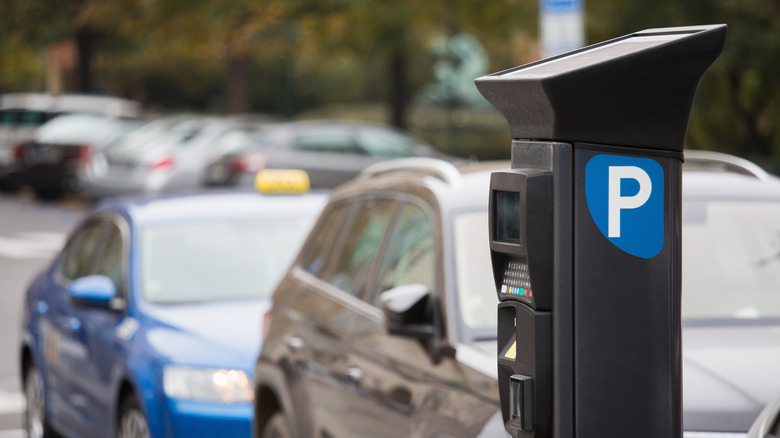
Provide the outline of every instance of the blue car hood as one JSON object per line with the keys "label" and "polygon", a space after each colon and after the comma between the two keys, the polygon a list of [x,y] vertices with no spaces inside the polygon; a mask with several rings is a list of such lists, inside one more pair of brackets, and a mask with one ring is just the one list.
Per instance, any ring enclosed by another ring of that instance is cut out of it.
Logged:
{"label": "blue car hood", "polygon": [[222,368],[229,367],[252,371],[262,343],[262,317],[272,304],[269,299],[248,301],[222,302],[156,306],[146,314],[159,323],[145,332],[147,343],[167,362],[193,366]]}
{"label": "blue car hood", "polygon": [[774,325],[730,325],[726,326],[686,326],[683,331],[683,385],[684,429],[690,431],[746,432],[761,410],[780,393],[780,326]]}

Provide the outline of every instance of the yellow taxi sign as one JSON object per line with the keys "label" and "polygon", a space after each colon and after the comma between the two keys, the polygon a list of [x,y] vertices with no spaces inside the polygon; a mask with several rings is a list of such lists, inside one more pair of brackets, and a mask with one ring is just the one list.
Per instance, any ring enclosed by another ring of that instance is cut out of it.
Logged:
{"label": "yellow taxi sign", "polygon": [[266,194],[299,194],[308,192],[310,188],[310,181],[307,173],[303,170],[285,169],[265,169],[258,172],[255,179],[255,188],[258,192]]}

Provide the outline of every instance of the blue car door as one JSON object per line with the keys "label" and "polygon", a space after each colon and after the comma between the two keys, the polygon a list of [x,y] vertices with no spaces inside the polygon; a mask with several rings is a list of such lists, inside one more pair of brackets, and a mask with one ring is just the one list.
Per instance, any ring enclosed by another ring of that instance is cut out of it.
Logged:
{"label": "blue car door", "polygon": [[89,429],[84,420],[85,416],[83,401],[74,390],[74,372],[87,358],[87,353],[78,340],[81,330],[81,324],[69,297],[67,288],[71,280],[91,274],[96,252],[102,244],[101,238],[104,231],[104,222],[98,218],[90,218],[74,233],[65,248],[57,264],[52,271],[47,290],[47,306],[37,306],[46,310],[39,320],[44,365],[43,370],[48,387],[49,403],[55,416],[62,426],[83,436]]}
{"label": "blue car door", "polygon": [[121,325],[127,328],[129,324],[124,324],[126,304],[126,244],[127,226],[123,219],[114,215],[105,215],[101,246],[97,251],[90,275],[105,275],[112,279],[117,292],[117,297],[114,301],[114,308],[91,307],[87,305],[77,305],[73,307],[75,323],[78,328],[74,341],[86,354],[73,362],[77,365],[71,372],[73,396],[83,405],[84,420],[90,427],[88,436],[100,437],[111,436],[114,426],[116,395],[112,385],[115,375],[126,355],[124,347],[128,332],[117,327]]}
{"label": "blue car door", "polygon": [[[60,379],[66,383],[63,398],[72,423],[68,425],[88,437],[99,437],[110,436],[113,432],[114,392],[111,385],[114,371],[124,356],[124,351],[115,334],[117,327],[124,318],[126,286],[126,226],[123,219],[107,214],[103,214],[93,219],[99,240],[97,244],[84,246],[79,253],[83,264],[72,276],[61,278],[63,300],[59,300],[54,311],[58,320],[60,349],[63,360]],[[71,302],[67,294],[67,282],[84,276],[98,274],[108,276],[114,282],[117,292],[117,309],[91,307],[87,304]]]}

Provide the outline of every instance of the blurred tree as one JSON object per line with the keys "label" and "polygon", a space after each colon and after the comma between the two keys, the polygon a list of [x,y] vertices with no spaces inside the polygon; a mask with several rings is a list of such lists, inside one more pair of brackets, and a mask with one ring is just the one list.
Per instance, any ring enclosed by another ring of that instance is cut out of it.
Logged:
{"label": "blurred tree", "polygon": [[472,33],[479,38],[505,45],[516,33],[525,33],[534,28],[537,16],[535,0],[501,0],[487,3],[475,0],[432,0],[421,2],[414,0],[401,0],[390,2],[379,0],[298,0],[298,7],[294,10],[303,50],[307,57],[317,59],[321,62],[338,59],[345,54],[357,56],[364,60],[381,59],[387,64],[384,80],[391,124],[403,128],[407,125],[406,114],[413,91],[408,82],[410,56],[417,50],[425,49],[434,36],[443,34],[449,36],[462,32]]}
{"label": "blurred tree", "polygon": [[769,170],[778,171],[777,163],[780,156],[780,131],[776,122],[780,117],[780,62],[780,0],[690,0],[683,2],[672,0],[642,0],[631,2],[616,0],[602,0],[588,3],[588,31],[593,42],[647,28],[712,23],[726,23],[729,27],[724,52],[703,79],[694,104],[687,139],[687,147],[723,151],[749,158],[770,166]]}
{"label": "blurred tree", "polygon": [[227,111],[232,113],[247,112],[250,108],[250,75],[252,60],[259,52],[272,53],[281,58],[289,52],[289,40],[286,21],[288,3],[281,0],[270,0],[260,3],[249,0],[235,0],[228,2],[213,0],[146,0],[141,7],[141,19],[133,22],[134,34],[144,34],[156,47],[147,46],[147,50],[155,52],[158,59],[172,58],[197,60],[206,64],[222,64],[226,72],[225,90]]}
{"label": "blurred tree", "polygon": [[[377,0],[267,0],[261,3],[250,0],[68,0],[53,2],[42,0],[8,0],[0,2],[0,48],[6,49],[0,53],[0,87],[7,81],[9,89],[40,89],[47,52],[59,67],[72,64],[64,57],[73,46],[75,72],[66,73],[64,90],[101,91],[154,101],[167,105],[180,104],[200,109],[222,107],[236,113],[259,107],[272,108],[291,115],[303,106],[325,102],[386,99],[392,123],[403,127],[411,95],[429,80],[431,59],[427,44],[435,38],[465,32],[476,36],[493,56],[490,61],[502,69],[518,63],[518,40],[525,55],[536,26],[536,0],[501,0],[487,4],[473,0],[446,0],[385,2]],[[259,92],[272,103],[250,101],[250,97]],[[219,78],[224,78],[224,92],[213,86]]]}
{"label": "blurred tree", "polygon": [[44,0],[28,0],[22,1],[13,0],[2,2],[0,9],[4,40],[9,39],[15,45],[9,49],[17,55],[31,50],[43,54],[48,47],[64,41],[73,41],[76,58],[75,62],[76,72],[69,89],[84,92],[93,92],[96,88],[94,73],[96,51],[104,40],[116,37],[117,24],[133,0],[120,0],[109,2],[98,0],[71,0],[51,2]]}

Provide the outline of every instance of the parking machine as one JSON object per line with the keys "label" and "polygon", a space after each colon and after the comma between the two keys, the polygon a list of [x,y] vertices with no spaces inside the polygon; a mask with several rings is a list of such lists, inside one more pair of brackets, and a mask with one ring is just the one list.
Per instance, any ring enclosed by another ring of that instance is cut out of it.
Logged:
{"label": "parking machine", "polygon": [[490,198],[490,247],[498,300],[498,377],[505,429],[514,437],[600,437],[665,438],[682,436],[681,402],[680,237],[681,173],[684,141],[693,100],[701,77],[720,54],[725,43],[726,25],[649,29],[475,80],[479,90],[507,119],[513,139],[511,169],[492,174]]}

